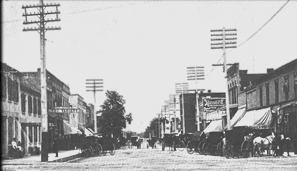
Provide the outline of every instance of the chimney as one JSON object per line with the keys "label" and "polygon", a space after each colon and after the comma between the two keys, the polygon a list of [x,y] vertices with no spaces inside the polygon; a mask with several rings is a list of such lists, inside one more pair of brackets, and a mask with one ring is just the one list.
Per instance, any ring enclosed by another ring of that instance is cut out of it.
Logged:
{"label": "chimney", "polygon": [[275,70],[272,68],[267,68],[267,74],[269,74],[273,72]]}
{"label": "chimney", "polygon": [[211,90],[208,90],[208,93],[211,93]]}

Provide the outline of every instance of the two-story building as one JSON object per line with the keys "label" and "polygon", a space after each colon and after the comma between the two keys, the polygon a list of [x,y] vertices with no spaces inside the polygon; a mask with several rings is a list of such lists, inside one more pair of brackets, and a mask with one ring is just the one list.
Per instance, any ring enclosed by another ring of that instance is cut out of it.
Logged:
{"label": "two-story building", "polygon": [[[230,119],[234,116],[238,109],[238,107],[244,106],[246,103],[246,94],[245,89],[253,85],[255,85],[255,80],[256,80],[260,77],[261,77],[267,74],[266,73],[260,74],[262,73],[249,73],[248,75],[248,70],[240,70],[240,66],[239,63],[236,63],[227,69],[228,87],[229,99]],[[271,72],[272,70],[271,69],[267,69],[267,73]]]}
{"label": "two-story building", "polygon": [[1,121],[2,119],[1,127],[2,157],[5,157],[9,155],[9,152],[11,148],[11,143],[14,137],[15,139],[16,137],[16,141],[21,141],[21,129],[20,118],[21,114],[20,95],[20,83],[21,73],[15,69],[4,63],[1,63],[2,70],[1,71],[1,84],[2,88],[1,95]]}
{"label": "two-story building", "polygon": [[69,97],[69,101],[70,105],[74,108],[79,109],[79,112],[75,113],[74,112],[70,118],[70,125],[73,127],[80,129],[84,129],[85,127],[84,119],[85,117],[85,112],[84,101],[83,97],[78,94],[71,94]]}

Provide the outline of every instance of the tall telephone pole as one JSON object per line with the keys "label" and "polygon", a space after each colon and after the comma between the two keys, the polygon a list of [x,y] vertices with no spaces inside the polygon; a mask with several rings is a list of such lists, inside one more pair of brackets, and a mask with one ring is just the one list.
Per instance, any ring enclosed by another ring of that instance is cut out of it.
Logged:
{"label": "tall telephone pole", "polygon": [[[233,36],[235,36],[237,35],[236,31],[238,31],[235,29],[225,29],[223,26],[223,29],[215,30],[211,30],[211,32],[218,32],[221,34],[211,34],[212,37],[216,37],[215,38],[210,40],[217,43],[211,43],[211,49],[223,49],[224,64],[223,65],[223,71],[225,75],[226,81],[226,89],[225,87],[226,93],[226,107],[227,125],[227,129],[230,130],[231,125],[230,121],[229,102],[228,80],[227,74],[227,70],[226,66],[231,64],[227,64],[226,59],[226,48],[236,48],[236,42],[237,38]],[[212,65],[215,66],[221,66],[221,64],[217,65]],[[230,42],[225,42],[228,41]]]}
{"label": "tall telephone pole", "polygon": [[[86,79],[86,81],[87,87],[86,85],[87,90],[85,91],[89,92],[93,92],[94,98],[94,132],[97,133],[97,123],[96,106],[96,92],[101,91],[103,91],[103,83],[103,79]],[[101,85],[102,85],[102,86],[98,86]]]}
{"label": "tall telephone pole", "polygon": [[[44,5],[43,0],[39,0],[40,4],[32,5],[22,6],[22,10],[23,8],[25,13],[22,15],[25,17],[25,21],[23,23],[24,25],[33,24],[37,24],[38,27],[31,28],[24,28],[23,31],[37,31],[40,35],[40,55],[41,63],[40,61],[41,67],[40,75],[41,83],[41,107],[42,121],[41,126],[42,130],[41,139],[41,161],[44,162],[48,161],[48,126],[47,103],[47,94],[46,71],[46,67],[45,44],[45,32],[48,30],[59,30],[62,28],[58,27],[46,27],[47,22],[56,22],[61,20],[58,18],[58,14],[61,14],[58,10],[59,4],[45,4]],[[46,8],[56,9],[53,11],[45,11]],[[46,17],[46,16],[50,16],[48,15],[55,15],[54,19]],[[34,18],[39,20],[30,20],[30,21],[27,19],[32,19]]]}

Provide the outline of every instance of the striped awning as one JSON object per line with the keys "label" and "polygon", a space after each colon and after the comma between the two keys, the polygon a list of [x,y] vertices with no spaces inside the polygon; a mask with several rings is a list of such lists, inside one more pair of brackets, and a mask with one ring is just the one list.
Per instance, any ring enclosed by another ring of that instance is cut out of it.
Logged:
{"label": "striped awning", "polygon": [[244,126],[251,127],[257,129],[266,129],[270,128],[272,121],[272,116],[271,109],[269,108],[264,108],[264,109],[249,111],[245,114],[241,120],[234,126],[237,127]]}

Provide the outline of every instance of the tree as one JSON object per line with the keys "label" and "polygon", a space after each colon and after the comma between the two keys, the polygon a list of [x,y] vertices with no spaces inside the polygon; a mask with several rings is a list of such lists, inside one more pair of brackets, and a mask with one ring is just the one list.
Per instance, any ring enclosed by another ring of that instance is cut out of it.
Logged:
{"label": "tree", "polygon": [[146,129],[144,133],[144,137],[147,138],[149,138],[150,133],[151,135],[152,136],[156,136],[157,138],[159,131],[159,119],[157,118],[153,118],[150,122],[150,124]]}
{"label": "tree", "polygon": [[101,106],[102,111],[101,109],[102,114],[100,120],[98,121],[99,123],[99,130],[100,128],[102,134],[105,135],[109,135],[113,134],[114,137],[119,137],[123,128],[126,128],[126,120],[130,125],[132,121],[132,115],[130,112],[129,114],[125,116],[125,106],[124,108],[125,100],[124,101],[123,96],[119,95],[116,91],[107,91],[106,94],[107,99],[104,102]]}

